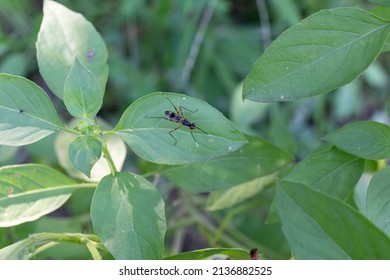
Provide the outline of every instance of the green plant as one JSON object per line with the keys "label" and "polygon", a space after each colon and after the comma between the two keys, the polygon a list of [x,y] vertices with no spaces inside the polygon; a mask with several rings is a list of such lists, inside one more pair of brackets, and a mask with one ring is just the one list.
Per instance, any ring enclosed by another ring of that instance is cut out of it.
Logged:
{"label": "green plant", "polygon": [[[37,164],[13,165],[0,168],[0,226],[8,227],[37,219],[57,209],[79,190],[94,190],[90,212],[94,234],[41,232],[1,249],[0,258],[13,259],[33,258],[50,247],[65,243],[84,245],[94,259],[111,256],[117,259],[162,259],[167,223],[164,212],[164,201],[157,187],[145,179],[148,175],[161,174],[183,190],[194,192],[209,192],[206,209],[215,213],[228,213],[217,229],[196,211],[195,202],[188,198],[188,211],[193,213],[192,218],[215,234],[209,238],[216,248],[169,255],[165,259],[202,259],[221,253],[236,259],[248,258],[247,249],[223,233],[230,230],[235,240],[258,247],[263,257],[281,257],[267,246],[258,244],[229,225],[238,213],[252,211],[253,206],[273,196],[271,186],[276,185],[276,196],[266,218],[269,223],[280,221],[294,258],[303,259],[389,259],[388,203],[389,197],[386,186],[389,175],[383,160],[390,156],[386,140],[389,134],[387,125],[366,121],[351,124],[327,134],[323,139],[333,145],[325,145],[296,164],[291,164],[297,146],[281,120],[276,120],[270,132],[274,145],[256,136],[242,135],[234,125],[215,109],[203,101],[177,93],[158,92],[139,98],[126,109],[115,128],[95,116],[101,108],[108,74],[106,46],[90,23],[81,16],[52,1],[45,1],[43,20],[37,42],[37,54],[40,72],[53,93],[64,102],[67,110],[75,118],[66,126],[56,112],[48,96],[37,85],[22,77],[0,74],[0,144],[12,146],[26,145],[57,133],[56,149],[62,153],[61,164],[73,178],[68,177],[48,166]],[[342,8],[321,11],[305,19],[278,37],[258,60],[244,82],[242,91],[236,90],[232,117],[242,131],[253,134],[252,122],[264,108],[253,103],[241,103],[240,98],[263,102],[292,101],[328,92],[352,81],[374,61],[381,51],[387,51],[389,24],[384,18],[389,10],[377,8],[380,18],[360,9]],[[155,164],[145,164],[143,176],[121,171],[125,153],[123,141],[140,157]],[[204,131],[191,130],[185,125],[173,131],[179,124],[155,117],[164,117],[164,111],[175,111],[171,103],[182,107],[186,118]],[[353,200],[356,185],[364,170],[376,172],[368,187],[366,203],[360,204]],[[246,215],[246,226],[259,219],[256,215]],[[284,112],[277,107],[271,113],[275,120]],[[222,244],[238,244],[241,249],[220,248]]]}
{"label": "green plant", "polygon": [[[328,134],[322,139],[335,146],[325,147],[309,155],[295,166],[289,174],[276,182],[276,209],[281,221],[284,233],[290,244],[293,256],[300,259],[390,259],[390,245],[388,221],[389,211],[388,203],[390,199],[387,182],[389,169],[381,162],[390,156],[388,145],[390,129],[387,125],[372,121],[362,121],[347,125]],[[319,11],[288,30],[275,40],[258,60],[244,82],[243,96],[248,99],[262,102],[291,101],[328,92],[352,81],[368,67],[382,51],[387,51],[390,22],[382,17],[388,15],[388,9],[382,8],[376,11],[383,14],[381,18],[362,10],[351,7]],[[371,180],[367,190],[367,200],[357,209],[349,200],[364,169],[364,163],[371,160],[378,160],[377,171]],[[275,214],[269,217],[275,220]]]}
{"label": "green plant", "polygon": [[[74,136],[67,139],[67,155],[74,168],[91,178],[91,170],[102,155],[106,164],[99,183],[81,184],[44,165],[32,164],[1,167],[1,226],[7,227],[36,219],[60,207],[76,189],[96,187],[91,206],[91,217],[94,229],[98,237],[79,234],[37,234],[2,250],[2,258],[29,258],[53,242],[74,242],[86,245],[95,259],[101,258],[98,249],[108,250],[116,259],[161,259],[166,225],[163,200],[158,190],[143,177],[127,172],[120,172],[112,154],[118,145],[110,147],[111,139],[120,137],[142,158],[160,164],[187,164],[194,161],[213,159],[238,149],[248,141],[223,115],[206,103],[181,94],[159,92],[144,96],[128,107],[115,129],[105,130],[96,116],[101,107],[108,74],[106,47],[100,36],[91,24],[80,15],[55,2],[46,1],[44,5],[44,15],[36,46],[40,72],[55,95],[63,101],[68,111],[76,120],[68,128],[59,118],[49,98],[41,88],[27,79],[13,75],[1,74],[1,116],[2,132],[0,145],[19,146],[33,143],[55,132],[61,131]],[[172,103],[179,108],[191,108],[191,122],[196,122],[198,127],[207,125],[207,132],[200,133],[182,119],[175,124],[163,119],[164,111],[173,110]],[[214,122],[208,124],[208,118],[212,118]]]}

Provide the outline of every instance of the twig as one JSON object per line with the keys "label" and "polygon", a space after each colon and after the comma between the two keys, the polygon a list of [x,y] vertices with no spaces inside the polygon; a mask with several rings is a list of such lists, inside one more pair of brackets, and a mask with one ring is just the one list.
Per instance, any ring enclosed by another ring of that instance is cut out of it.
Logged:
{"label": "twig", "polygon": [[260,23],[260,28],[261,40],[263,44],[263,49],[266,49],[269,44],[270,44],[272,40],[271,35],[271,31],[267,9],[267,5],[265,0],[256,0]]}
{"label": "twig", "polygon": [[213,14],[216,6],[217,0],[211,0],[208,4],[204,11],[196,33],[193,40],[189,54],[186,60],[186,62],[181,75],[181,79],[182,85],[186,85],[189,79],[198,56],[200,47],[204,39],[205,32]]}

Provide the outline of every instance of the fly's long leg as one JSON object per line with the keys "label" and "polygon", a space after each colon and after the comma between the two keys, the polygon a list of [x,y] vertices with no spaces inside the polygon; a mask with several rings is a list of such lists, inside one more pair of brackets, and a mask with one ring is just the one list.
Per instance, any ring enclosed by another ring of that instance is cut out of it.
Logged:
{"label": "fly's long leg", "polygon": [[183,126],[183,124],[181,124],[181,125],[173,129],[169,132],[170,135],[174,140],[175,141],[174,146],[177,144],[177,139],[171,134]]}
{"label": "fly's long leg", "polygon": [[202,129],[198,127],[195,127],[195,129],[197,129],[208,135],[209,135],[207,132]]}
{"label": "fly's long leg", "polygon": [[196,113],[198,110],[199,109],[194,110],[194,111],[187,108],[179,105],[178,108],[167,96],[166,98],[171,104],[174,108],[178,115],[179,114],[183,119],[184,117],[184,115],[182,109],[183,109],[192,113]]}
{"label": "fly's long leg", "polygon": [[191,130],[190,132],[192,137],[195,142],[196,146],[199,147],[199,145],[192,132]]}
{"label": "fly's long leg", "polygon": [[186,109],[184,110],[188,111],[192,113],[196,113],[198,110],[199,109],[193,110],[195,111],[185,108],[187,107],[180,106],[179,107],[181,114],[183,114],[182,109]]}

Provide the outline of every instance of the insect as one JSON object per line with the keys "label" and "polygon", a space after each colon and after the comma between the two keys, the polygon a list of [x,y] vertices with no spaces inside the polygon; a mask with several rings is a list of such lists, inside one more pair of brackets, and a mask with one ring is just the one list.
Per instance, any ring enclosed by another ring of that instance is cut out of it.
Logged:
{"label": "insect", "polygon": [[191,135],[195,142],[198,147],[198,143],[195,138],[192,132],[192,130],[197,129],[201,131],[206,134],[208,134],[207,132],[197,126],[195,122],[191,122],[187,119],[185,117],[183,113],[183,109],[192,113],[196,113],[198,110],[193,111],[186,108],[182,106],[177,106],[167,97],[165,97],[171,104],[175,110],[175,112],[171,111],[166,111],[164,112],[165,116],[163,117],[147,117],[150,118],[157,118],[164,119],[181,124],[179,126],[169,131],[170,136],[175,140],[174,145],[178,144],[177,143],[177,139],[171,134],[183,126],[187,126],[190,130]]}

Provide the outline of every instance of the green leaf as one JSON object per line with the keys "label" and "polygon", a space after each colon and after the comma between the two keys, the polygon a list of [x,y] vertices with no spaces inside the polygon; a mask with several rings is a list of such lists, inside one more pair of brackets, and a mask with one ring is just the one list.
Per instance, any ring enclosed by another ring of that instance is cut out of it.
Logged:
{"label": "green leaf", "polygon": [[323,139],[324,140],[336,146],[342,150],[359,157],[366,159],[378,160],[388,158],[390,155],[390,127],[384,124],[372,121],[362,121],[349,124],[326,135]]}
{"label": "green leaf", "polygon": [[166,226],[164,208],[164,203],[159,192],[152,184],[142,177],[131,173],[117,173],[114,175],[109,175],[103,178],[96,189],[91,206],[91,216],[94,230],[113,256],[117,259],[161,259],[163,249]]}
{"label": "green leaf", "polygon": [[370,183],[367,190],[367,215],[370,220],[386,233],[390,237],[390,219],[389,221],[390,213],[390,167],[386,167],[375,174]]}
{"label": "green leaf", "polygon": [[57,209],[65,203],[77,186],[75,182],[59,172],[46,166],[35,164],[28,164],[24,165],[18,165],[8,166],[0,168],[0,227],[8,227],[35,220]]}
{"label": "green leaf", "polygon": [[40,73],[52,91],[61,99],[64,97],[64,85],[67,77],[76,57],[80,63],[94,75],[99,82],[102,90],[104,89],[108,77],[107,54],[107,50],[104,42],[91,23],[86,20],[81,14],[73,12],[57,2],[46,0],[43,9],[44,14],[36,45],[37,51],[37,57]]}
{"label": "green leaf", "polygon": [[0,260],[28,260],[30,257],[31,253],[35,250],[37,246],[42,245],[37,243],[34,239],[30,238],[27,238],[10,245],[0,249]]}
{"label": "green leaf", "polygon": [[0,74],[0,145],[17,146],[25,145],[33,143],[59,130],[62,124],[49,98],[42,89],[32,82],[22,77],[4,74]]}
{"label": "green leaf", "polygon": [[[160,92],[162,93],[153,93],[139,99],[129,106],[122,116],[117,126],[114,131],[126,142],[133,151],[141,157],[149,161],[161,164],[185,164],[190,162],[210,159],[227,154],[238,149],[247,142],[245,138],[237,129],[232,122],[225,118],[221,113],[205,102],[181,94]],[[197,129],[192,130],[186,126],[180,127],[180,124],[164,119],[164,111],[172,111],[176,113],[174,107],[170,102],[176,106],[177,110],[181,109],[185,118],[192,123],[196,123]]]}
{"label": "green leaf", "polygon": [[293,256],[297,259],[390,259],[390,239],[381,231],[369,221],[363,215],[337,199],[328,196],[301,184],[285,181],[281,181],[277,183],[276,194],[276,203],[282,225],[282,228],[292,250]]}
{"label": "green leaf", "polygon": [[253,197],[264,189],[268,185],[274,182],[278,173],[272,173],[272,174],[255,179],[249,182],[244,183],[230,188],[226,190],[220,190],[212,192],[209,196],[207,202],[207,211],[214,211],[223,209],[234,206],[241,202]]}
{"label": "green leaf", "polygon": [[289,181],[304,184],[320,191],[330,196],[345,200],[351,194],[363,171],[364,167],[364,160],[358,158],[339,150],[334,147],[328,147],[309,155],[295,166],[291,171],[286,178]]}
{"label": "green leaf", "polygon": [[239,150],[232,153],[227,156],[218,158],[204,162],[197,162],[187,165],[177,166],[163,170],[162,174],[175,184],[181,188],[195,192],[205,192],[215,190],[225,189],[251,181],[257,178],[271,174],[281,169],[292,160],[290,155],[278,148],[259,138],[249,137],[250,142]]}
{"label": "green leaf", "polygon": [[228,248],[211,248],[207,249],[196,250],[175,255],[164,258],[164,260],[208,260],[213,259],[218,257],[224,259],[230,258],[228,259],[238,260],[249,259],[248,252],[242,249]]}
{"label": "green leaf", "polygon": [[[78,136],[61,130],[57,135],[54,145],[56,156],[60,165],[66,172],[70,176],[84,181],[93,182],[98,182],[105,176],[111,173],[111,171],[106,158],[102,157],[94,164],[90,172],[90,177],[87,176],[74,167],[72,163],[69,159],[69,146]],[[122,169],[126,156],[127,146],[118,135],[105,135],[104,140],[112,160],[118,172]],[[112,126],[99,118],[95,118],[95,122],[101,130],[107,131],[112,129]],[[73,129],[81,123],[76,119],[72,119],[67,125],[68,129]]]}
{"label": "green leaf", "polygon": [[84,67],[76,57],[75,61],[65,82],[64,89],[64,103],[68,110],[74,117],[83,118],[93,118],[101,108],[103,97],[103,93],[99,81],[95,78],[94,74]]}
{"label": "green leaf", "polygon": [[354,8],[339,8],[330,10],[324,10],[312,15],[286,31],[274,41],[257,61],[245,80],[243,94],[245,99],[262,102],[289,101],[317,95],[330,91],[350,82],[363,72],[379,53],[389,32],[390,25],[386,22],[365,11]]}
{"label": "green leaf", "polygon": [[73,140],[69,146],[68,153],[69,159],[75,167],[89,177],[90,176],[90,172],[95,163],[99,160],[102,152],[102,147],[101,142],[97,139],[91,136],[80,136]]}

